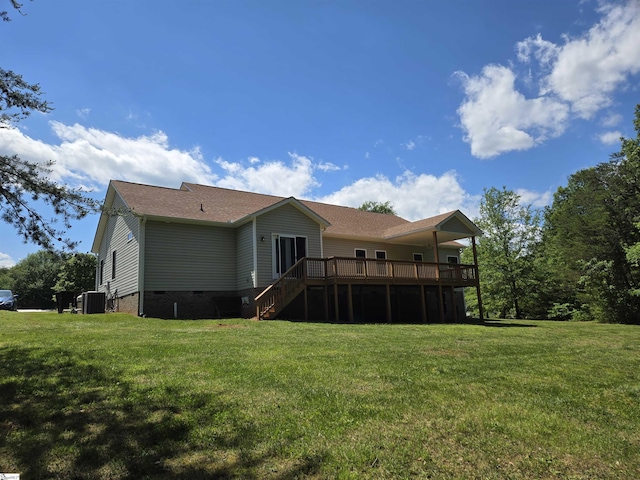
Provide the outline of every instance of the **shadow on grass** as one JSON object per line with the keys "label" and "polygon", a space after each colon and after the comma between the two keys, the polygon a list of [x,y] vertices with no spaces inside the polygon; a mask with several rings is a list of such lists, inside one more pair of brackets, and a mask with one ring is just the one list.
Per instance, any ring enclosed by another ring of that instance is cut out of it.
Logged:
{"label": "shadow on grass", "polygon": [[472,318],[470,317],[465,320],[456,324],[474,325],[490,327],[509,327],[534,328],[538,326],[534,324],[520,323],[511,322],[507,320],[496,319],[494,320],[487,319],[483,320],[474,317]]}
{"label": "shadow on grass", "polygon": [[[266,464],[278,464],[278,459],[270,453],[257,456],[259,433],[256,426],[245,417],[237,406],[226,404],[212,394],[186,394],[171,387],[147,389],[122,381],[116,369],[97,368],[85,360],[73,357],[68,351],[55,350],[13,348],[0,351],[0,472],[17,471],[25,478],[54,479],[131,479],[152,478],[191,479],[258,478],[257,472]],[[291,479],[317,472],[324,459],[320,456],[289,463],[289,469],[279,468],[270,478]],[[195,434],[194,429],[203,425],[207,427]]]}
{"label": "shadow on grass", "polygon": [[516,327],[529,328],[533,328],[537,327],[537,325],[529,324],[518,323],[514,323],[502,321],[485,321],[481,324],[488,327]]}

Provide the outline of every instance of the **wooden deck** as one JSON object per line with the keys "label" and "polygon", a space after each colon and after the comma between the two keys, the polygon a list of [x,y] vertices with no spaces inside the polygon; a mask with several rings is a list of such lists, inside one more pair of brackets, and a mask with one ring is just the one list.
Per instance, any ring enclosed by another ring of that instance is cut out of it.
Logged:
{"label": "wooden deck", "polygon": [[328,258],[305,258],[300,260],[279,279],[256,298],[257,315],[259,319],[273,319],[284,307],[309,286],[329,286],[348,285],[376,285],[385,286],[400,285],[438,286],[440,290],[444,287],[452,289],[456,287],[478,287],[478,272],[477,265],[462,265],[445,263],[368,259],[361,259],[349,257],[332,257]]}

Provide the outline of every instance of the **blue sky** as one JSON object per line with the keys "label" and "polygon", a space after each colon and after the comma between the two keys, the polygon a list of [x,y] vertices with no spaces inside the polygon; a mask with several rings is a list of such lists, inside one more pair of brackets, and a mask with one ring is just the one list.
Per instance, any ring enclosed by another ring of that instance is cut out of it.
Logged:
{"label": "blue sky", "polygon": [[[524,202],[539,206],[551,203],[553,193],[575,171],[607,160],[610,153],[619,149],[619,135],[631,136],[634,106],[640,102],[640,1],[479,0],[466,2],[402,1],[296,1],[290,0],[230,1],[135,1],[37,0],[24,3],[24,16],[13,14],[13,21],[0,24],[0,65],[38,83],[56,110],[48,114],[35,114],[12,129],[0,129],[0,152],[39,162],[55,160],[52,178],[69,185],[90,188],[94,197],[102,199],[110,178],[179,188],[182,181],[358,206],[367,200],[390,201],[401,216],[413,220],[459,208],[473,218],[484,188],[505,186],[520,193]],[[21,240],[9,226],[0,223],[0,266],[10,266],[38,248]],[[96,215],[76,223],[67,235],[81,243],[78,251],[89,252],[98,220]],[[10,9],[8,0],[0,0],[0,10]]]}

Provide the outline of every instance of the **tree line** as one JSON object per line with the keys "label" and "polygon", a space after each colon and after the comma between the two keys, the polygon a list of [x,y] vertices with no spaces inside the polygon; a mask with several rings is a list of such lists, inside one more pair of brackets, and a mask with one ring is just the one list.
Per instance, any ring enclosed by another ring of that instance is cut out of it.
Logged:
{"label": "tree line", "polygon": [[54,293],[64,291],[79,292],[95,290],[96,258],[93,254],[79,253],[73,254],[61,252],[41,250],[30,254],[14,266],[9,268],[0,268],[0,288],[9,289],[18,295],[18,302],[19,308],[36,308],[47,309],[54,308],[55,304]]}
{"label": "tree line", "polygon": [[[634,123],[636,138],[621,138],[620,150],[612,154],[608,161],[577,171],[568,178],[567,185],[556,190],[551,206],[538,210],[529,205],[523,205],[520,196],[504,187],[485,189],[481,202],[479,217],[474,220],[484,233],[478,240],[478,258],[483,305],[490,316],[524,318],[544,318],[560,320],[590,320],[640,324],[640,104],[635,109]],[[477,310],[477,300],[470,291],[469,307]],[[464,251],[463,262],[472,263],[472,252]]]}

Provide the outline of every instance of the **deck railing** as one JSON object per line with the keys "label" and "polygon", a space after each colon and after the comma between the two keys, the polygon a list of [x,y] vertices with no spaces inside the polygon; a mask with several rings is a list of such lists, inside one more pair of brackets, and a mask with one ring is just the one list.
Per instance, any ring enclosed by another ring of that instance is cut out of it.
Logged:
{"label": "deck railing", "polygon": [[376,259],[363,259],[348,257],[311,258],[307,257],[300,260],[256,298],[257,314],[259,318],[266,318],[271,314],[275,315],[288,303],[308,284],[325,284],[344,283],[425,284],[455,286],[472,286],[477,284],[477,266],[445,263],[404,261]]}
{"label": "deck railing", "polygon": [[[386,283],[439,283],[469,285],[475,284],[477,277],[477,267],[473,265],[467,265],[431,262],[420,262],[374,259],[361,259],[345,257],[333,257],[325,259],[307,259],[314,262],[314,270],[319,273],[316,278],[328,281],[362,281],[366,283],[373,283],[379,281]],[[322,266],[319,262],[323,262]]]}

